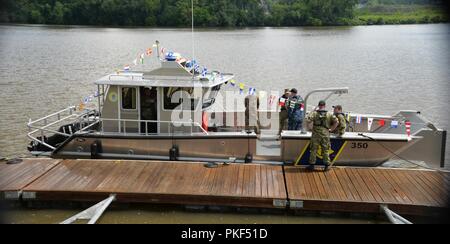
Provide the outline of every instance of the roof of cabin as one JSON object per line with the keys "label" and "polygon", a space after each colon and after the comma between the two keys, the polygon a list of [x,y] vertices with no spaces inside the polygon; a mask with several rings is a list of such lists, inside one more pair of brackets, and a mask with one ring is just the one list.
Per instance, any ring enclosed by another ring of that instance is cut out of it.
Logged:
{"label": "roof of cabin", "polygon": [[95,84],[100,85],[138,86],[165,87],[213,87],[226,82],[234,78],[234,74],[216,73],[209,73],[204,76],[196,75],[194,78],[191,73],[179,64],[176,62],[163,62],[161,67],[149,72],[123,72],[121,73],[108,75],[95,82]]}

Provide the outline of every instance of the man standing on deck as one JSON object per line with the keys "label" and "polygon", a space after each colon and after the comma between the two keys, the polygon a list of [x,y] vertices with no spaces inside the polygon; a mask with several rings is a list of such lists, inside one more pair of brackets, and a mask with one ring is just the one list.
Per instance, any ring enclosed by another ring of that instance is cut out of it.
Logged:
{"label": "man standing on deck", "polygon": [[254,95],[248,95],[245,99],[245,127],[246,131],[254,130],[255,133],[259,135],[260,133],[260,129],[259,112],[258,112],[260,105],[260,101],[258,96]]}
{"label": "man standing on deck", "polygon": [[298,92],[295,88],[290,91],[291,95],[287,102],[286,107],[287,107],[288,115],[288,130],[292,131],[296,131],[300,130],[301,127],[303,122],[302,120],[303,116],[303,106],[304,102],[302,97],[298,95],[297,96]]}
{"label": "man standing on deck", "polygon": [[280,109],[279,118],[279,128],[278,135],[281,136],[281,134],[285,127],[285,125],[288,119],[288,112],[286,107],[286,103],[290,96],[290,92],[289,89],[285,89],[285,90],[284,94],[280,97],[279,102]]}
{"label": "man standing on deck", "polygon": [[338,106],[333,106],[334,110],[334,114],[338,120],[339,124],[338,127],[332,132],[335,134],[339,137],[341,137],[345,134],[347,125],[347,123],[345,115],[343,112],[343,109],[341,105],[336,105]]}
{"label": "man standing on deck", "polygon": [[339,124],[339,122],[336,116],[326,110],[326,101],[320,101],[317,110],[310,113],[307,118],[307,123],[313,123],[312,136],[310,144],[310,156],[308,170],[314,170],[316,162],[317,154],[320,146],[321,150],[321,154],[323,158],[323,162],[325,166],[325,171],[327,171],[330,165],[330,161],[329,152],[331,148],[330,143],[330,132],[335,130]]}

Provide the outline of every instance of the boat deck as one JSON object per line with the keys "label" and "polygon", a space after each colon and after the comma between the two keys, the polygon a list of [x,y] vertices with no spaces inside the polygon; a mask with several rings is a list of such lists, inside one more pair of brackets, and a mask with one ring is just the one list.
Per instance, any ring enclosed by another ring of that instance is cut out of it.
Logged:
{"label": "boat deck", "polygon": [[373,213],[380,213],[380,205],[388,205],[390,209],[400,214],[417,215],[434,215],[448,209],[449,190],[448,192],[450,174],[435,171],[373,168],[349,168],[339,167],[327,172],[308,172],[301,168],[282,166],[251,164],[243,164],[221,165],[216,168],[207,168],[203,163],[105,160],[64,160],[42,159],[25,159],[21,164],[9,165],[4,161],[0,163],[0,190],[4,198],[25,201],[84,201],[93,202],[102,200],[115,193],[118,202],[161,203],[167,204],[198,205],[265,208],[275,208],[311,211]]}

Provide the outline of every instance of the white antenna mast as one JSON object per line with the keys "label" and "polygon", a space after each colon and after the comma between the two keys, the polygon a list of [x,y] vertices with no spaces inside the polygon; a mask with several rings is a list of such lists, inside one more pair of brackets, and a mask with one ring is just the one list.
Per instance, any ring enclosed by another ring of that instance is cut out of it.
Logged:
{"label": "white antenna mast", "polygon": [[[194,27],[194,0],[191,0],[191,10],[192,28],[192,60],[195,61],[195,44]],[[195,77],[195,66],[193,61],[192,66],[193,75],[192,79],[196,78]]]}

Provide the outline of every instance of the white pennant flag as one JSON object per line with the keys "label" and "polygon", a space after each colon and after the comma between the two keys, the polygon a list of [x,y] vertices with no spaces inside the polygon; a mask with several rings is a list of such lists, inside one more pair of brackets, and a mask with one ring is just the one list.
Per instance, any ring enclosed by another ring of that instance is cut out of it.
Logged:
{"label": "white pennant flag", "polygon": [[370,133],[373,123],[374,119],[372,118],[368,118],[368,130]]}
{"label": "white pennant flag", "polygon": [[136,67],[137,63],[137,59],[136,58],[133,62],[133,63]]}

